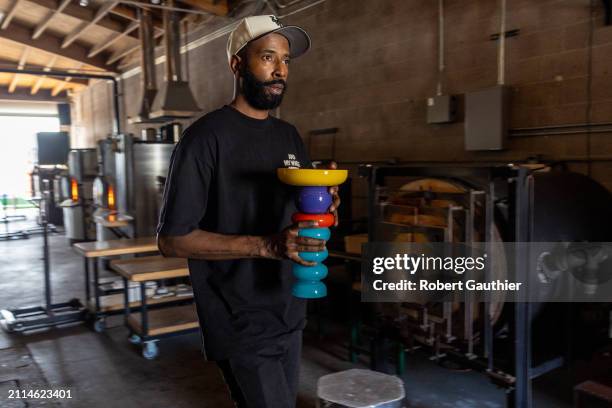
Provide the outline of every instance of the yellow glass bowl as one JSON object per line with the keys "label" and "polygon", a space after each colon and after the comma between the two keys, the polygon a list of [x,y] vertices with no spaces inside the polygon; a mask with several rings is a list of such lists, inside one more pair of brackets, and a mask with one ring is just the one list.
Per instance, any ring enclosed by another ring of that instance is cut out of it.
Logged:
{"label": "yellow glass bowl", "polygon": [[301,169],[279,168],[277,170],[277,176],[283,183],[295,186],[333,186],[342,184],[348,177],[348,170],[332,169]]}

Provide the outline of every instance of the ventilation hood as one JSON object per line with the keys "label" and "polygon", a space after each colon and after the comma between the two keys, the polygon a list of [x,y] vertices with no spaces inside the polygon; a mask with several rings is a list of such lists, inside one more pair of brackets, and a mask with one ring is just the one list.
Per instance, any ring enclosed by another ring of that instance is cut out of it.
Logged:
{"label": "ventilation hood", "polygon": [[130,124],[163,122],[160,120],[154,120],[149,117],[149,113],[155,97],[158,92],[156,82],[156,74],[154,58],[154,48],[153,21],[151,11],[147,9],[139,9],[139,35],[141,43],[141,78],[142,94],[139,113],[135,116],[127,119]]}
{"label": "ventilation hood", "polygon": [[[200,110],[193,96],[188,83],[182,79],[181,61],[180,54],[180,46],[179,17],[177,12],[165,8],[163,12],[164,30],[164,40],[166,60],[165,65],[165,82],[161,89],[157,93],[154,100],[149,114],[149,118],[158,120],[167,121],[177,119],[193,117],[199,114]],[[166,2],[168,7],[174,7],[174,0],[169,0]]]}

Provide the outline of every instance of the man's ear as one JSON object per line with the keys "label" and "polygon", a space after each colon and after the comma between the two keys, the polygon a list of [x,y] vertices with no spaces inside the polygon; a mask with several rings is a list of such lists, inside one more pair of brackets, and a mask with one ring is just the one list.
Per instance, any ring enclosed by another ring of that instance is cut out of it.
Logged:
{"label": "man's ear", "polygon": [[240,57],[236,55],[233,55],[230,60],[230,67],[234,76],[238,73],[240,68],[240,63],[241,65],[242,61]]}

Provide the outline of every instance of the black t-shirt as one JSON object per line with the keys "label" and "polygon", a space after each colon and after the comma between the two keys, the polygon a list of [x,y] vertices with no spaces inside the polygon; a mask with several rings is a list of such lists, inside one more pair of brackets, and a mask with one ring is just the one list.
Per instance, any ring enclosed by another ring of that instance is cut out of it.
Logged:
{"label": "black t-shirt", "polygon": [[[269,235],[280,231],[291,224],[291,216],[296,210],[294,199],[295,188],[283,184],[276,178],[276,169],[280,167],[312,167],[296,127],[271,116],[263,120],[251,118],[227,105],[202,117],[186,129],[181,140],[174,149],[164,193],[163,206],[157,231],[160,235],[177,236],[184,235],[198,228],[211,232],[241,235]],[[189,267],[207,358],[213,360],[225,359],[236,353],[259,347],[303,328],[305,324],[305,301],[292,296],[291,287],[294,281],[289,260],[243,259],[220,261],[189,259]]]}

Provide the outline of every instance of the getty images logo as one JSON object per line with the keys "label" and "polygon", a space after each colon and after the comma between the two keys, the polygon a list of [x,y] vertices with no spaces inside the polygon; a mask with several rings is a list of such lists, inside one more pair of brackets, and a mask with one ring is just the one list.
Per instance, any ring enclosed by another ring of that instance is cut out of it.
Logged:
{"label": "getty images logo", "polygon": [[270,16],[271,20],[280,27],[284,27],[284,26],[276,16]]}

